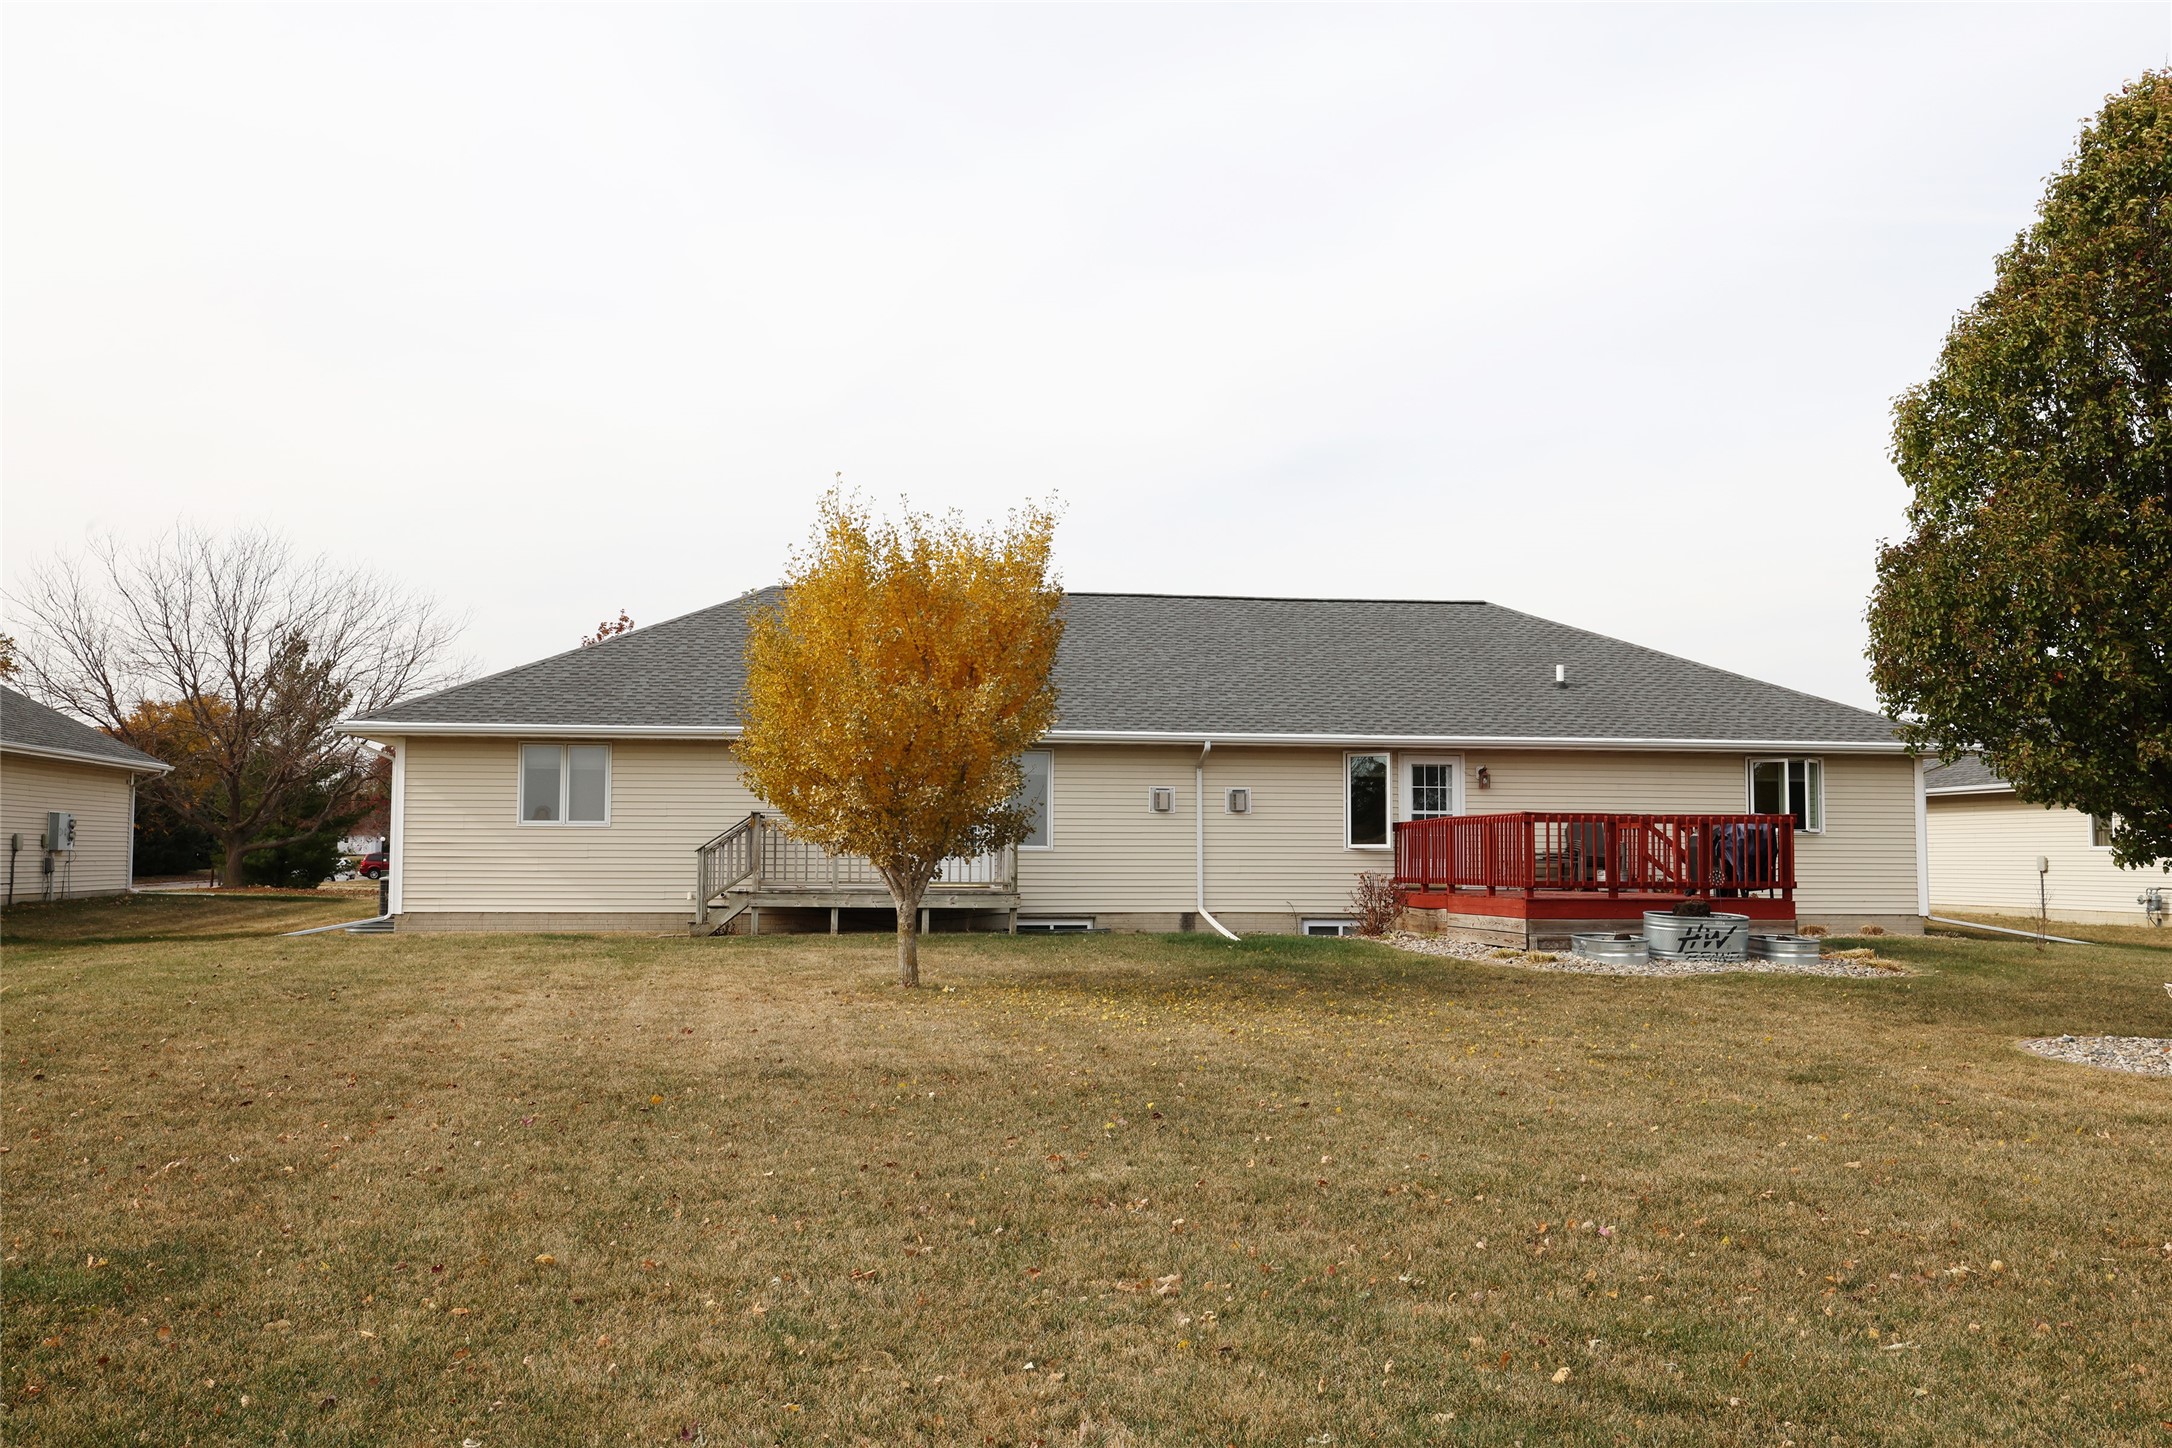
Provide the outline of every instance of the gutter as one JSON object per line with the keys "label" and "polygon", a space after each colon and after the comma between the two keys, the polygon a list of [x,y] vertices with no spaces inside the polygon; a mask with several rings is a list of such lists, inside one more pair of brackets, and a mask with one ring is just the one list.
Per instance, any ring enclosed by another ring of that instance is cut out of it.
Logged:
{"label": "gutter", "polygon": [[[1297,747],[1578,750],[1694,752],[1794,752],[1824,754],[1904,754],[1907,748],[1898,742],[1771,739],[1679,738],[1584,736],[1405,735],[1349,733],[1279,733],[1259,732],[1217,735],[1224,744]],[[334,726],[339,732],[376,739],[401,736],[495,736],[540,739],[562,738],[692,740],[733,740],[743,732],[735,725],[700,726],[546,723],[417,721],[363,718],[342,720]],[[1192,744],[1200,735],[1158,730],[1058,729],[1044,735],[1045,743]]]}
{"label": "gutter", "polygon": [[95,765],[126,770],[133,776],[155,776],[171,772],[173,766],[147,757],[139,761],[62,748],[29,744],[10,740],[0,742],[0,753],[17,754],[32,757]]}
{"label": "gutter", "polygon": [[1241,938],[1219,922],[1209,910],[1206,901],[1206,877],[1205,794],[1204,771],[1207,757],[1214,745],[1211,739],[1201,740],[1201,752],[1195,764],[1195,786],[1197,914],[1218,933],[1234,943]]}

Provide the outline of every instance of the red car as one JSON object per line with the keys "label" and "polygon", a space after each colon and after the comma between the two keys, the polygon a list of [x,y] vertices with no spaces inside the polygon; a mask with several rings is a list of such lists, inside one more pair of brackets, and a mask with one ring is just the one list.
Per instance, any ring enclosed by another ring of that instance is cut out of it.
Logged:
{"label": "red car", "polygon": [[375,880],[382,878],[389,870],[388,856],[382,851],[367,853],[361,857],[356,868],[358,873],[366,879]]}

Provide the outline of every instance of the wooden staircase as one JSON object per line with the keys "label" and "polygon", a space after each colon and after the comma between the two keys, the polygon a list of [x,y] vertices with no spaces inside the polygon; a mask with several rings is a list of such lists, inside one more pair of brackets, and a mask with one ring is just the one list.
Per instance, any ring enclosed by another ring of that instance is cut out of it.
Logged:
{"label": "wooden staircase", "polygon": [[[836,933],[842,909],[893,909],[891,894],[871,862],[861,856],[832,854],[793,836],[777,821],[755,811],[696,850],[696,918],[689,929],[696,935],[722,934],[747,916],[749,933],[759,934],[762,909],[829,910],[831,933]],[[927,929],[936,910],[1003,914],[1014,930],[1018,901],[1015,848],[993,854],[946,861],[922,901],[922,929]]]}

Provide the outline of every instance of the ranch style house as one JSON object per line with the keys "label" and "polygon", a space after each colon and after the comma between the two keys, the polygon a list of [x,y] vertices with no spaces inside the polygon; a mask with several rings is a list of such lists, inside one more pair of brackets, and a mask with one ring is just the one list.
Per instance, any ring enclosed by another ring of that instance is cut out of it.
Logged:
{"label": "ranch style house", "polygon": [[[1881,716],[1488,603],[1070,593],[1057,669],[1060,722],[1023,761],[1038,824],[1015,851],[949,862],[925,901],[928,928],[1344,933],[1360,873],[1393,875],[1416,927],[1529,946],[1637,920],[1643,910],[1699,895],[1775,928],[1920,930],[1927,910],[1923,773]],[[394,749],[389,892],[397,930],[758,932],[878,927],[889,919],[888,897],[866,861],[811,849],[742,785],[733,757],[747,621],[774,593],[767,590],[387,708],[341,727]]]}

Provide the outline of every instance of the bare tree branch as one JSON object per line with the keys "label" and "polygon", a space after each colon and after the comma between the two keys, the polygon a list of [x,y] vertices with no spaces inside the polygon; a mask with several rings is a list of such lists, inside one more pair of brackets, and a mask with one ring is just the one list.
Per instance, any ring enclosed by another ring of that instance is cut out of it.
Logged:
{"label": "bare tree branch", "polygon": [[8,599],[25,624],[20,663],[25,682],[48,701],[151,753],[173,748],[177,721],[185,724],[190,766],[145,786],[185,820],[215,835],[225,851],[227,879],[236,879],[243,854],[300,838],[364,805],[375,788],[373,746],[335,731],[337,722],[448,684],[459,676],[447,657],[459,625],[430,600],[366,569],[298,555],[284,539],[259,529],[219,535],[184,524],[135,548],[109,536],[93,541],[89,560],[61,557],[32,572]]}

